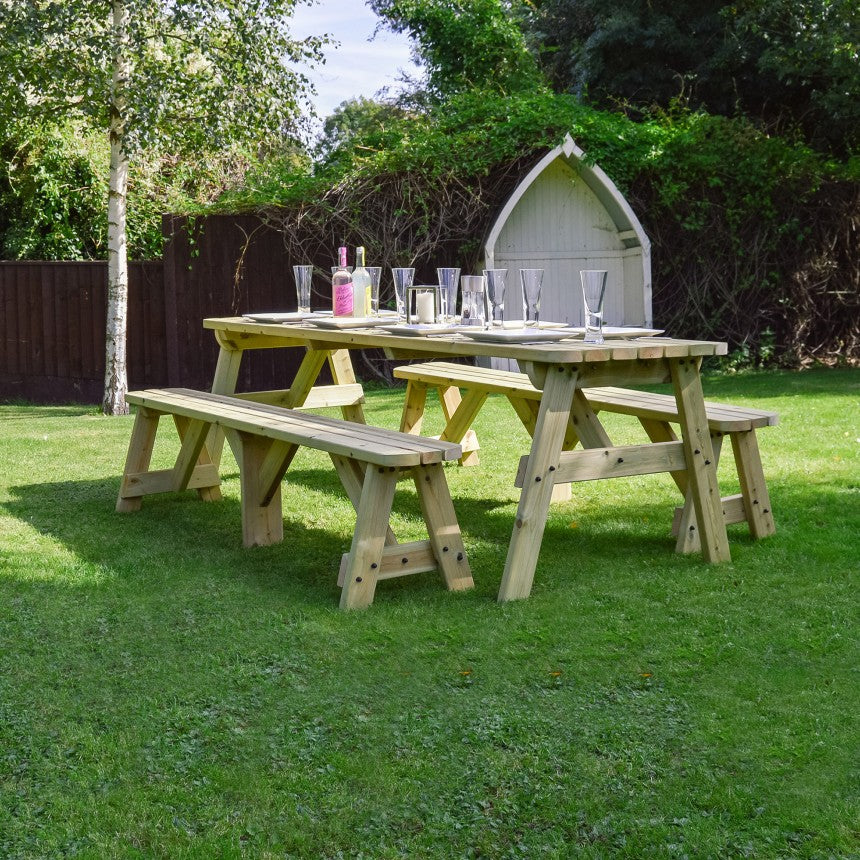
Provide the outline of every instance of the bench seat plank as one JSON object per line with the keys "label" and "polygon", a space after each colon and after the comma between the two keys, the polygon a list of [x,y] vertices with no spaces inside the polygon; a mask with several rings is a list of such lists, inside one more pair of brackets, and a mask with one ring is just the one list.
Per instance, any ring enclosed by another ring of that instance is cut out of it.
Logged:
{"label": "bench seat plank", "polygon": [[[394,377],[438,387],[443,386],[473,389],[525,399],[540,400],[541,391],[533,386],[526,374],[439,361],[402,366],[394,369]],[[673,395],[647,392],[607,386],[582,389],[592,408],[658,420],[678,422],[677,406]],[[710,429],[728,433],[778,424],[778,414],[770,411],[706,401],[705,405]]]}
{"label": "bench seat plank", "polygon": [[127,402],[157,411],[162,410],[240,431],[299,444],[306,444],[309,437],[314,440],[314,448],[387,467],[406,467],[458,459],[460,453],[456,444],[423,437],[404,438],[404,434],[340,419],[308,414],[271,405],[239,400],[228,396],[182,389],[155,389],[127,394]]}

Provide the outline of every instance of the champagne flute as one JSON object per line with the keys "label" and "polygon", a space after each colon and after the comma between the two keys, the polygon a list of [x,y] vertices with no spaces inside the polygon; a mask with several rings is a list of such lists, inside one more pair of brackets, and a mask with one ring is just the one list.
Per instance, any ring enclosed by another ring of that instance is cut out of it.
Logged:
{"label": "champagne flute", "polygon": [[489,269],[483,271],[486,283],[486,305],[487,327],[504,326],[504,301],[507,273],[508,269]]}
{"label": "champagne flute", "polygon": [[544,269],[521,269],[520,274],[522,286],[523,311],[524,327],[538,327],[542,281],[544,273]]}

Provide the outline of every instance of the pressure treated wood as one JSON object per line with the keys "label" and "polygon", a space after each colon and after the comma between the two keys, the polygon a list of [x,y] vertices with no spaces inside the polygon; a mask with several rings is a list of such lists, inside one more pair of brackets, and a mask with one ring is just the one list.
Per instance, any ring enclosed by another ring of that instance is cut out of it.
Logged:
{"label": "pressure treated wood", "polygon": [[[213,331],[227,364],[250,350],[302,347],[309,353],[326,353],[338,387],[353,384],[349,351],[380,348],[388,358],[400,360],[470,358],[501,359],[516,363],[528,376],[514,380],[508,398],[532,436],[528,479],[524,480],[499,595],[500,601],[528,596],[538,558],[549,501],[559,493],[570,493],[570,483],[557,483],[551,478],[559,469],[563,452],[571,451],[581,440],[586,447],[613,447],[583,390],[601,386],[670,382],[673,376],[672,365],[682,360],[692,360],[696,376],[700,357],[726,354],[725,343],[657,337],[590,345],[572,337],[554,342],[504,344],[479,342],[454,332],[432,337],[404,337],[376,328],[323,329],[312,324],[284,325],[256,323],[236,317],[204,319],[204,327]],[[440,385],[446,425],[441,438],[459,442],[464,464],[478,449],[470,424],[483,399],[483,392],[461,394],[460,386]],[[418,434],[426,403],[426,383],[420,383],[408,388],[400,430]],[[714,531],[726,530],[719,511],[719,498],[699,498],[696,503],[718,522]],[[399,559],[404,568],[421,567],[417,550]],[[386,571],[396,564],[388,549],[394,545],[389,532],[383,556]],[[700,490],[704,480],[717,482],[714,460],[695,487]],[[671,474],[690,486],[685,452],[685,468]],[[357,484],[351,470],[345,474],[349,485]],[[228,394],[232,389],[219,383],[214,389]],[[308,390],[306,402],[310,402],[317,385]],[[341,406],[347,419],[352,406]],[[693,401],[701,398],[701,390],[692,394]],[[546,392],[555,391],[548,404]],[[666,460],[668,466],[674,468],[675,460]],[[683,407],[688,413],[696,404]],[[301,397],[291,403],[299,407]]]}
{"label": "pressure treated wood", "polygon": [[[747,522],[753,538],[762,538],[775,533],[774,520],[756,437],[756,429],[778,424],[778,414],[771,411],[704,401],[705,412],[715,463],[719,460],[722,437],[729,435],[742,491],[740,495],[722,497],[720,505],[726,523]],[[507,397],[529,433],[533,434],[542,391],[532,383],[527,374],[440,361],[418,363],[395,368],[394,376],[408,381],[411,426],[421,427],[427,386],[464,391],[463,400],[474,394],[501,394]],[[601,411],[630,415],[638,419],[652,443],[678,443],[678,438],[670,426],[680,421],[676,396],[608,386],[577,389],[571,408],[571,426],[565,449],[570,450],[579,438],[586,449],[610,449],[612,444],[596,416]],[[673,532],[678,538],[678,552],[695,552],[702,548],[685,463],[677,457],[677,446],[667,468],[686,499],[684,507],[678,509],[673,521]],[[633,467],[628,455],[624,468],[614,468],[599,459],[586,459],[580,451],[578,457],[564,458],[555,477],[557,487],[566,487],[568,482],[606,477],[650,473],[626,471]],[[459,442],[468,424],[460,420],[455,434],[446,426],[445,437]],[[525,465],[521,462],[516,485],[521,487]],[[615,457],[624,456],[619,448]],[[593,370],[590,379],[598,378]]]}
{"label": "pressure treated wood", "polygon": [[[442,464],[461,456],[461,448],[453,443],[306,413],[244,399],[185,389],[155,389],[127,394],[128,402],[138,407],[116,510],[136,511],[144,494],[199,487],[204,498],[214,498],[220,481],[205,442],[214,429],[227,437],[239,465],[242,501],[243,545],[266,545],[283,540],[281,481],[300,445],[328,452],[358,515],[351,549],[343,558],[340,571],[342,609],[363,608],[372,602],[378,580],[438,568],[449,590],[469,589],[473,582]],[[413,478],[430,540],[419,544],[398,545],[389,524],[396,482],[405,477]],[[167,413],[174,417],[182,440],[174,468],[168,470],[148,471],[159,418]],[[394,562],[399,553],[401,568]]]}
{"label": "pressure treated wood", "polygon": [[554,484],[553,475],[558,467],[570,413],[570,405],[576,386],[576,371],[559,366],[551,369],[546,376],[546,384],[540,404],[539,415],[523,480],[523,488],[499,593],[499,600],[522,599],[530,594]]}

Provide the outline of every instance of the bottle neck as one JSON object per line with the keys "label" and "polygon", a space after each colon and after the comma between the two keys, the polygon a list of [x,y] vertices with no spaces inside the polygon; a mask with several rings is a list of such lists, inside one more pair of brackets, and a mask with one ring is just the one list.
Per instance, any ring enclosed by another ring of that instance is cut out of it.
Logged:
{"label": "bottle neck", "polygon": [[360,246],[356,248],[356,268],[363,267],[365,266],[365,248]]}
{"label": "bottle neck", "polygon": [[342,268],[346,268],[347,264],[347,249],[345,246],[338,249],[339,257],[339,266]]}

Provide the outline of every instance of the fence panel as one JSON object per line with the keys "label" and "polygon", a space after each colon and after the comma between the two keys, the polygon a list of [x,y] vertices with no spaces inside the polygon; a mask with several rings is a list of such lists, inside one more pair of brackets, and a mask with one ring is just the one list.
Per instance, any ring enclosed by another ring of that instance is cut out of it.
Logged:
{"label": "fence panel", "polygon": [[[103,388],[107,269],[106,262],[0,261],[0,333],[0,398],[47,402],[100,402]],[[130,384],[137,386],[166,384],[166,362],[164,353],[165,325],[161,262],[131,262],[129,269],[128,361]]]}
{"label": "fence panel", "polygon": [[[281,234],[254,216],[212,216],[192,220],[179,216],[164,216],[163,229],[167,239],[163,261],[130,263],[127,360],[130,389],[174,385],[206,390],[211,385],[218,351],[214,336],[200,325],[205,317],[235,315],[250,311],[293,310],[297,307],[291,267],[295,261],[288,259]],[[0,398],[45,402],[101,402],[103,388],[107,262],[0,261]],[[300,348],[253,351],[244,359],[238,382],[239,390],[282,388],[294,376],[304,352]],[[317,277],[316,304],[324,300],[327,280]]]}

